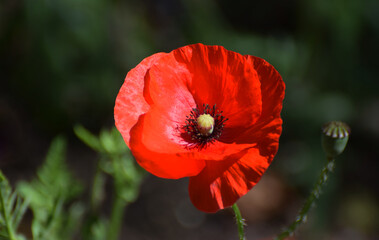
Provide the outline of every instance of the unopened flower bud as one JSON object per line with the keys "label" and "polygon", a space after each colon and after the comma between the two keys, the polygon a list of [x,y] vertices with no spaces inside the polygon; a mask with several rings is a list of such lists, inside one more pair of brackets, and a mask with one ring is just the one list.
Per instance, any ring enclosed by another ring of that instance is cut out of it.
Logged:
{"label": "unopened flower bud", "polygon": [[328,157],[334,158],[343,152],[345,148],[349,138],[350,130],[349,126],[345,123],[338,121],[332,121],[330,122],[325,124],[322,128],[322,145],[324,150]]}

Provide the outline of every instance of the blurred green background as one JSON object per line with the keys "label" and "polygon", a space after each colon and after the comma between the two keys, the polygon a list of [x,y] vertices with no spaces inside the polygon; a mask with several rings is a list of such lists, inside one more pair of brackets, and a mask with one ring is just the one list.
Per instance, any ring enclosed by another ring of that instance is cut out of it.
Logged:
{"label": "blurred green background", "polygon": [[[379,233],[379,157],[379,12],[379,0],[288,0],[249,1],[237,0],[142,0],[138,1],[102,0],[0,0],[0,167],[13,182],[31,177],[41,162],[53,137],[62,133],[69,138],[69,165],[86,184],[91,177],[95,155],[74,136],[72,129],[77,122],[96,133],[102,128],[114,126],[113,109],[115,98],[127,72],[146,57],[158,52],[167,52],[184,45],[200,42],[210,45],[222,45],[227,49],[264,58],[280,72],[286,84],[286,96],[282,114],[284,125],[278,155],[260,184],[241,200],[241,212],[248,222],[247,238],[251,240],[270,237],[293,219],[302,201],[314,183],[325,161],[320,144],[320,126],[329,120],[343,120],[353,128],[347,149],[337,160],[337,167],[326,188],[316,210],[312,211],[308,222],[296,235],[298,239],[379,239]],[[176,181],[159,179],[149,175],[142,187],[140,198],[126,210],[122,239],[236,239],[237,234],[230,211],[207,215],[197,212],[189,202],[187,194],[187,179]]]}

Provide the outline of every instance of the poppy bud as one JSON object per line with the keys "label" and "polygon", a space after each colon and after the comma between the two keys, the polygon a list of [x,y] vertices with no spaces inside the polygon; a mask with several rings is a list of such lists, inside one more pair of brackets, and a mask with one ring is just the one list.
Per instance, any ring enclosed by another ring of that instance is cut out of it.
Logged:
{"label": "poppy bud", "polygon": [[326,123],[322,128],[322,142],[323,148],[328,157],[334,158],[343,152],[345,148],[349,138],[350,130],[349,126],[345,123],[338,121],[333,121]]}
{"label": "poppy bud", "polygon": [[198,128],[200,132],[203,136],[209,136],[213,131],[215,122],[213,117],[209,114],[201,114],[197,119]]}

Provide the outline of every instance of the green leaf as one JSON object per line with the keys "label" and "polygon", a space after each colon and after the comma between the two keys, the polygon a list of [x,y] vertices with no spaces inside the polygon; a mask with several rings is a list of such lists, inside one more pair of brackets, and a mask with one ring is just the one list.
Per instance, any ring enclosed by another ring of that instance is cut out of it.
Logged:
{"label": "green leaf", "polygon": [[83,141],[84,143],[94,150],[100,152],[104,152],[105,150],[99,139],[94,135],[82,126],[81,125],[77,125],[74,127],[74,131],[77,137]]}
{"label": "green leaf", "polygon": [[15,240],[20,240],[24,238],[20,235],[17,235],[17,229],[22,218],[23,217],[28,206],[28,203],[18,196],[16,192],[13,192],[9,183],[0,170],[0,239]]}
{"label": "green leaf", "polygon": [[136,164],[131,154],[112,158],[113,168],[113,172],[112,174],[114,178],[116,190],[117,194],[122,198],[128,203],[133,202],[137,199],[139,192],[140,185],[142,181],[146,175],[146,172]]}
{"label": "green leaf", "polygon": [[124,141],[121,135],[115,126],[110,130],[102,130],[99,137],[101,144],[108,154],[124,154],[128,152],[129,150]]}
{"label": "green leaf", "polygon": [[100,132],[100,136],[99,138],[101,143],[103,147],[106,151],[106,152],[111,154],[113,153],[117,153],[116,149],[113,143],[113,139],[111,134],[107,130],[103,130]]}
{"label": "green leaf", "polygon": [[66,144],[64,138],[58,137],[52,142],[44,163],[37,172],[37,178],[30,183],[22,182],[18,185],[18,190],[30,203],[30,207],[33,211],[34,217],[32,224],[32,232],[34,240],[54,240],[71,239],[70,232],[66,231],[68,226],[73,226],[72,221],[80,219],[78,216],[76,219],[70,218],[70,208],[66,209],[70,202],[80,194],[82,190],[81,184],[73,177],[65,162],[65,154]]}
{"label": "green leaf", "polygon": [[118,152],[124,153],[128,153],[129,151],[129,149],[125,143],[125,142],[122,136],[116,127],[113,127],[110,132],[110,133],[112,136],[115,148],[119,151]]}

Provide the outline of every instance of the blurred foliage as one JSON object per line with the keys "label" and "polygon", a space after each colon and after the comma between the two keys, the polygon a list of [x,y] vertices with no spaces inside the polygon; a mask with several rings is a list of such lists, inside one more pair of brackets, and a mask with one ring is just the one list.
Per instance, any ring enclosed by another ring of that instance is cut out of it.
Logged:
{"label": "blurred foliage", "polygon": [[94,150],[100,153],[100,157],[99,166],[102,171],[114,177],[114,180],[116,192],[123,200],[129,203],[134,201],[138,195],[140,184],[146,172],[136,164],[133,157],[115,126],[110,131],[104,130],[101,131],[99,137],[97,137],[80,125],[76,125],[74,129],[75,134],[85,143]]}
{"label": "blurred foliage", "polygon": [[[124,209],[126,205],[135,201],[139,194],[141,183],[145,176],[145,171],[136,164],[128,148],[126,147],[121,135],[114,126],[111,130],[102,130],[98,137],[94,135],[80,125],[76,125],[74,129],[75,134],[86,144],[94,150],[99,153],[100,157],[98,163],[98,168],[92,184],[91,207],[90,214],[84,232],[84,239],[98,240],[105,239],[116,239],[118,234]],[[114,185],[114,191],[112,213],[109,222],[99,216],[100,208],[105,196],[104,188],[105,180],[105,174],[112,176]]]}
{"label": "blurred foliage", "polygon": [[[336,170],[319,204],[319,210],[312,215],[315,222],[304,238],[317,239],[327,233],[341,231],[345,228],[338,225],[338,213],[334,206],[343,205],[345,195],[357,193],[360,188],[378,206],[378,183],[376,170],[379,166],[377,144],[379,140],[379,83],[376,79],[378,74],[379,34],[379,2],[375,0],[292,0],[284,2],[277,0],[260,1],[228,0],[143,0],[139,1],[73,0],[1,0],[0,5],[0,66],[1,77],[0,98],[0,167],[12,171],[27,171],[38,163],[37,159],[44,148],[44,144],[58,134],[65,133],[73,140],[71,130],[74,123],[82,123],[95,133],[104,126],[113,126],[113,112],[114,100],[127,72],[144,58],[159,51],[169,51],[183,45],[197,42],[222,45],[231,50],[264,58],[277,68],[286,83],[286,97],[282,114],[284,125],[280,149],[271,169],[278,171],[288,180],[288,184],[304,196],[315,181],[324,157],[320,147],[320,126],[326,122],[336,119],[349,123],[353,130],[347,150],[336,163]],[[106,146],[110,134],[105,139],[85,142],[104,156],[114,150]],[[119,163],[124,166],[128,163],[106,161],[101,158],[99,164],[102,172],[112,173]],[[359,238],[364,239],[365,230],[359,230]],[[126,175],[121,171],[114,174]],[[358,225],[351,228],[361,229]]]}
{"label": "blurred foliage", "polygon": [[[124,144],[121,136],[115,127],[111,131],[103,130],[98,138],[81,126],[75,126],[75,133],[87,144],[100,154],[99,167],[95,175],[91,195],[90,204],[85,204],[85,200],[81,199],[82,195],[82,185],[77,181],[68,168],[65,162],[66,141],[58,136],[52,143],[45,161],[37,173],[37,178],[30,182],[23,181],[18,184],[17,192],[13,192],[6,178],[0,173],[0,239],[11,240],[26,239],[21,235],[17,234],[18,227],[28,206],[33,211],[33,220],[31,224],[32,240],[57,240],[72,239],[79,236],[83,239],[100,240],[107,239],[111,240],[117,238],[120,225],[125,206],[137,199],[139,192],[140,184],[145,174],[143,170],[136,165],[133,158]],[[105,172],[113,177],[115,194],[112,212],[109,218],[103,217],[99,208],[106,198],[105,185]]]}
{"label": "blurred foliage", "polygon": [[18,186],[18,190],[22,196],[30,202],[30,207],[33,212],[34,217],[32,225],[32,231],[33,239],[38,240],[45,240],[72,239],[75,230],[79,224],[84,208],[79,203],[73,204],[69,207],[65,206],[72,200],[78,197],[82,190],[81,186],[75,179],[69,171],[65,162],[65,151],[66,145],[64,140],[58,137],[52,143],[44,164],[37,172],[37,178],[29,183],[27,182],[21,182]]}
{"label": "blurred foliage", "polygon": [[12,191],[11,187],[2,172],[0,170],[0,239],[5,240],[9,239],[14,240],[18,240],[25,239],[24,236],[17,234],[17,229],[28,206],[28,202],[23,200],[17,193]]}

